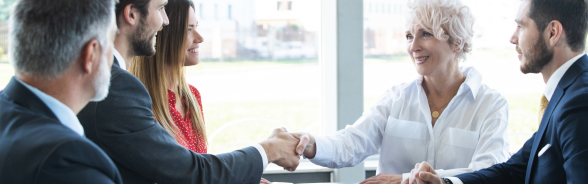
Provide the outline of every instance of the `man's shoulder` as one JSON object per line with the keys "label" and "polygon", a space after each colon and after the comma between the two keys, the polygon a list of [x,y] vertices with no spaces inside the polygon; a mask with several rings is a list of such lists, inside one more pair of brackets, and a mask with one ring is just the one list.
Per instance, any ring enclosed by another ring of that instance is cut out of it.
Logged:
{"label": "man's shoulder", "polygon": [[140,80],[130,73],[118,67],[113,67],[110,83],[109,93],[107,97],[103,101],[99,102],[95,102],[89,103],[108,104],[118,104],[130,102],[131,104],[137,102],[142,102],[146,103],[149,102],[149,107],[151,100],[148,91]]}
{"label": "man's shoulder", "polygon": [[[124,70],[119,67],[112,67],[111,74],[111,78],[110,80],[111,86],[124,87],[123,89],[127,90],[131,89],[132,90],[146,91],[146,89],[139,79],[132,74],[127,71]],[[112,89],[112,88],[109,90],[120,90],[116,88]]]}
{"label": "man's shoulder", "polygon": [[78,113],[78,117],[88,138],[100,145],[102,144],[97,140],[100,134],[107,132],[118,134],[131,132],[149,127],[154,123],[151,98],[147,90],[141,82],[135,76],[119,67],[113,67],[110,86],[108,94],[106,98],[99,102],[90,102]]}
{"label": "man's shoulder", "polygon": [[572,104],[582,104],[582,107],[588,107],[588,71],[585,71],[579,75],[574,80],[565,90],[565,91],[562,97],[562,105],[569,106],[571,105],[575,107],[580,107]]}
{"label": "man's shoulder", "polygon": [[[24,176],[30,177],[37,172],[50,155],[62,145],[68,142],[76,142],[80,145],[92,145],[92,143],[70,129],[61,124],[58,120],[34,113],[18,109],[17,111],[18,115],[7,116],[3,112],[0,116],[3,122],[0,125],[3,132],[0,136],[0,172],[0,178],[10,177],[21,178],[17,181],[27,181],[27,177],[19,177]],[[86,147],[77,146],[82,150]]]}

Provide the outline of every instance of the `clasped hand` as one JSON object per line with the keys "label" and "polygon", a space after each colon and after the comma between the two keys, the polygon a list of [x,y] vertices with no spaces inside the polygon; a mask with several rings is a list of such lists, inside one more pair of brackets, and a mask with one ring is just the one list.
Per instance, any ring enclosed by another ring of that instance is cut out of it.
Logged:
{"label": "clasped hand", "polygon": [[268,161],[276,164],[284,168],[285,170],[292,171],[296,170],[296,169],[299,164],[300,156],[304,153],[304,148],[308,145],[309,141],[309,136],[300,136],[296,137],[289,133],[287,131],[285,128],[276,128],[273,132],[268,139],[260,143],[265,150],[267,155]]}
{"label": "clasped hand", "polygon": [[422,162],[416,164],[414,169],[411,170],[410,177],[406,179],[401,183],[403,184],[447,184],[442,180],[440,178],[432,167],[426,162]]}

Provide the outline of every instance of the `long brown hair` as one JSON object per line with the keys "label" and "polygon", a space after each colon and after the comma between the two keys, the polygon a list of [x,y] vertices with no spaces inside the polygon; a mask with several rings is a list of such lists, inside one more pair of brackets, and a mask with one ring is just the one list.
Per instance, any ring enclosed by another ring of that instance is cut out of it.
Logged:
{"label": "long brown hair", "polygon": [[[165,26],[157,35],[156,42],[156,54],[153,56],[140,56],[134,57],[130,67],[130,72],[136,76],[146,87],[152,99],[152,109],[156,121],[173,136],[177,139],[178,135],[177,130],[179,130],[173,121],[168,104],[167,90],[168,82],[176,82],[177,86],[178,96],[185,101],[189,110],[193,128],[195,133],[200,133],[207,144],[207,138],[200,106],[191,91],[188,84],[185,79],[185,71],[184,62],[186,54],[186,46],[185,42],[187,38],[188,24],[188,18],[190,7],[196,8],[191,0],[169,0],[165,7],[169,20],[169,25]],[[198,141],[196,145],[200,145]]]}

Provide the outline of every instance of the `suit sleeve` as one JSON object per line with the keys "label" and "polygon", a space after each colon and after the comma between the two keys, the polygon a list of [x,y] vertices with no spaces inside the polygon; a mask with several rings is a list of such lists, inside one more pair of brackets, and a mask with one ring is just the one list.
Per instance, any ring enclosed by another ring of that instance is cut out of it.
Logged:
{"label": "suit sleeve", "polygon": [[54,183],[75,184],[79,183],[92,184],[109,184],[114,183],[121,184],[122,182],[121,178],[114,164],[99,148],[88,141],[76,140],[69,139],[56,146],[46,159],[40,168],[37,179],[37,183]]}
{"label": "suit sleeve", "polygon": [[586,173],[588,173],[588,135],[585,130],[588,130],[588,122],[586,119],[586,112],[588,112],[588,90],[584,89],[569,89],[566,91],[572,91],[579,95],[575,96],[569,100],[560,102],[562,107],[560,115],[555,120],[555,125],[557,128],[557,132],[564,162],[563,167],[565,171],[567,183],[586,183]]}
{"label": "suit sleeve", "polygon": [[522,148],[507,161],[507,162],[499,164],[494,165],[486,169],[484,169],[471,173],[467,173],[455,176],[458,178],[465,184],[493,184],[497,183],[512,184],[524,183],[527,166],[528,161],[533,142],[535,138],[536,134],[534,134],[530,139],[526,141]]}
{"label": "suit sleeve", "polygon": [[113,75],[109,95],[103,102],[89,104],[80,116],[85,128],[87,123],[90,131],[86,130],[88,137],[92,139],[116,162],[143,177],[158,183],[259,183],[263,170],[263,162],[260,154],[254,146],[224,154],[215,155],[194,153],[178,144],[175,139],[154,120],[151,108],[151,100],[149,95],[141,82],[129,73],[123,72],[118,75]]}

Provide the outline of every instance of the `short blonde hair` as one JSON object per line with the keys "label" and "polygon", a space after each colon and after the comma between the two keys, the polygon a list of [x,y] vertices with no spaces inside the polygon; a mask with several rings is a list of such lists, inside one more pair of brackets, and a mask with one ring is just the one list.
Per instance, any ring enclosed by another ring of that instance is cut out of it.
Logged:
{"label": "short blonde hair", "polygon": [[447,40],[454,49],[456,45],[460,50],[458,54],[458,60],[463,61],[466,57],[466,53],[471,52],[472,46],[473,28],[474,18],[469,8],[463,4],[460,0],[409,0],[408,5],[410,10],[407,19],[407,27],[412,28],[418,25],[422,27],[433,34],[436,39],[443,40]]}

